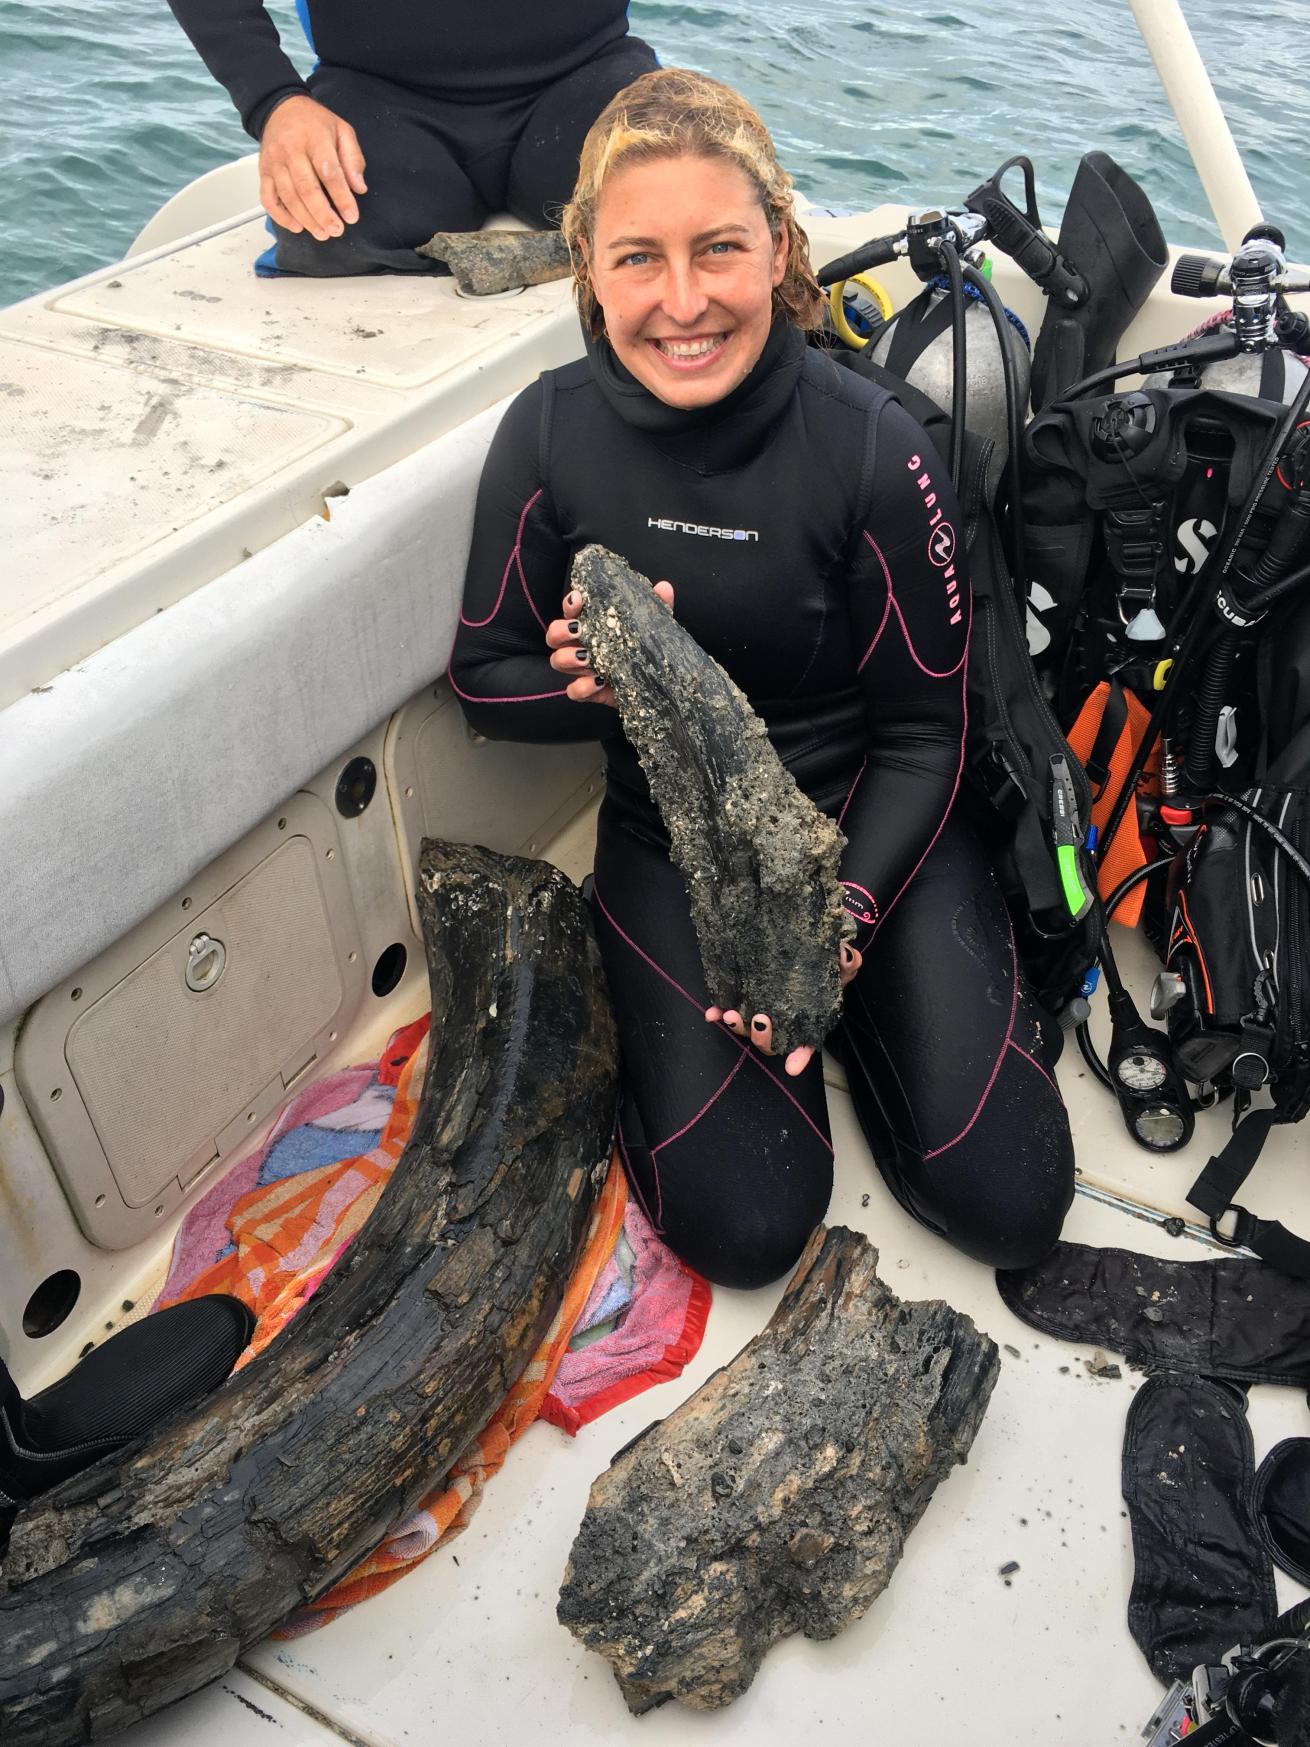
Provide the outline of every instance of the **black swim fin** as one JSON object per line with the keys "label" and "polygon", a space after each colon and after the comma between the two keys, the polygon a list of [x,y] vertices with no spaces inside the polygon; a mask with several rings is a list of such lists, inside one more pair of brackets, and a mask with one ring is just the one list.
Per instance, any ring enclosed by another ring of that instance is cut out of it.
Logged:
{"label": "black swim fin", "polygon": [[1139,185],[1103,151],[1093,151],[1081,160],[1059,230],[1058,251],[1086,282],[1088,297],[1076,307],[1063,306],[1050,298],[1034,351],[1031,379],[1032,405],[1035,413],[1062,396],[1071,385],[1113,361],[1119,341],[1167,265],[1167,244],[1148,198]]}

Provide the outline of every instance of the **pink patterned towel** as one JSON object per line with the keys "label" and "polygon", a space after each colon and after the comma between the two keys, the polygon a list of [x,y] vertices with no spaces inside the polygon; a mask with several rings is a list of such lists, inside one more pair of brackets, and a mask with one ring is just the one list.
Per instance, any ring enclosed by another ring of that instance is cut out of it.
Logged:
{"label": "pink patterned towel", "polygon": [[[427,1029],[426,1016],[393,1036],[379,1063],[336,1072],[296,1094],[281,1113],[263,1145],[229,1169],[186,1215],[176,1239],[168,1278],[155,1304],[169,1304],[200,1291],[235,1290],[226,1275],[242,1275],[244,1252],[234,1238],[234,1225],[256,1191],[286,1180],[297,1210],[319,1183],[337,1184],[336,1166],[371,1155],[392,1115],[399,1071]],[[573,1435],[585,1424],[641,1391],[679,1375],[701,1344],[711,1301],[710,1284],[679,1260],[657,1237],[634,1197],[628,1197],[621,1232],[589,1295],[540,1416]],[[269,1339],[280,1324],[270,1320]]]}
{"label": "pink patterned towel", "polygon": [[634,1197],[630,1198],[614,1257],[598,1277],[539,1415],[572,1435],[598,1416],[658,1382],[676,1377],[699,1349],[712,1299],[709,1283],[679,1260],[656,1235]]}

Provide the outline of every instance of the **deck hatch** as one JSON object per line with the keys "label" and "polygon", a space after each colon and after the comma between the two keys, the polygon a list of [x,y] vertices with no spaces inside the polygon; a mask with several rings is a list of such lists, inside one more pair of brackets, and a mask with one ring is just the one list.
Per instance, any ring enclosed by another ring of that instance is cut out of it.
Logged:
{"label": "deck hatch", "polygon": [[[25,1028],[16,1059],[20,1085],[66,1193],[88,1237],[110,1249],[143,1238],[219,1160],[243,1146],[285,1099],[287,1087],[344,1032],[363,995],[362,958],[349,891],[339,871],[334,818],[321,801],[302,794],[115,946],[37,1004]],[[195,986],[196,941],[223,942],[223,973]]]}

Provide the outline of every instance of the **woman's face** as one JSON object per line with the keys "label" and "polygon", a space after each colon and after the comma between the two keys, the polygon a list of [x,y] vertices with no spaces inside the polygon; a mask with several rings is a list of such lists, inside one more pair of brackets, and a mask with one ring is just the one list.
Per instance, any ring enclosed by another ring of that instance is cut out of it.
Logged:
{"label": "woman's face", "polygon": [[637,380],[668,405],[688,409],[713,404],[738,387],[763,351],[772,320],[772,292],[784,276],[788,243],[786,229],[775,242],[752,182],[741,168],[718,158],[683,156],[636,162],[616,169],[604,182],[598,205],[590,265],[594,293],[604,313],[606,333],[617,357]]}

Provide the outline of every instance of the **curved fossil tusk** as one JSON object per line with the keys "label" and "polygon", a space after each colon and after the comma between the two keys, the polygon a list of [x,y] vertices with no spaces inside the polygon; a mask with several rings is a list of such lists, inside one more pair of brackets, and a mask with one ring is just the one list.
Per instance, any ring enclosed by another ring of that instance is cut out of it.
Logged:
{"label": "curved fossil tusk", "polygon": [[370,1220],[294,1324],[217,1393],[36,1501],[18,1516],[0,1582],[0,1738],[7,1747],[64,1747],[105,1737],[217,1678],[289,1613],[350,1570],[449,1468],[492,1413],[541,1341],[556,1311],[608,1159],[616,1101],[617,1042],[586,905],[566,877],[545,863],[427,841],[421,851],[419,900],[434,1007],[430,1060],[412,1136]]}

